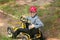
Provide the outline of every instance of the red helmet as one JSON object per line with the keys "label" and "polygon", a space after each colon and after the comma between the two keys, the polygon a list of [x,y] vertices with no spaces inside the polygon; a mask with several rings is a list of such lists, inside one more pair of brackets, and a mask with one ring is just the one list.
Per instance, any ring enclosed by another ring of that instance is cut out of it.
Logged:
{"label": "red helmet", "polygon": [[37,8],[35,6],[31,6],[29,11],[34,13],[37,12]]}

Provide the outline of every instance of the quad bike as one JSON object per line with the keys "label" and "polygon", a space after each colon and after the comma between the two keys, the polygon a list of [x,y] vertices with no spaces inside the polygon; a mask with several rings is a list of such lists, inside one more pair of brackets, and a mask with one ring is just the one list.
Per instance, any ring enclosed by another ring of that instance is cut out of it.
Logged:
{"label": "quad bike", "polygon": [[[21,28],[25,29],[23,28],[29,28],[27,27],[26,27],[26,23],[31,24],[31,23],[28,19],[21,17],[20,20],[20,22],[16,22],[19,24],[19,28],[18,26],[16,27],[13,26],[12,28],[11,26],[7,28],[8,37],[12,37],[12,32],[14,32],[18,29]],[[29,34],[22,32],[20,34],[21,39],[24,40],[43,40],[43,37],[41,31],[39,29],[39,34],[35,34],[35,36],[36,37],[32,38],[31,37]]]}

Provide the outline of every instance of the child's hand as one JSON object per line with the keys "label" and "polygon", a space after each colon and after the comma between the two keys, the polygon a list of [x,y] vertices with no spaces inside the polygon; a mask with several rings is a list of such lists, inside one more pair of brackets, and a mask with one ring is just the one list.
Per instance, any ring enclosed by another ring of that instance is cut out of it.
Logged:
{"label": "child's hand", "polygon": [[34,24],[33,24],[29,26],[29,30],[30,29],[34,28]]}

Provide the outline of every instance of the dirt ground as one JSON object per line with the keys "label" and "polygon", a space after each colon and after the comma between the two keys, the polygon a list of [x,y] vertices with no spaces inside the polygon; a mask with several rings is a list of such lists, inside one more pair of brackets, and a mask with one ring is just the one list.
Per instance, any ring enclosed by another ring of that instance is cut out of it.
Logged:
{"label": "dirt ground", "polygon": [[[7,36],[7,30],[9,18],[8,18],[2,14],[0,12],[0,34]],[[48,38],[45,40],[60,40],[60,39],[54,38]],[[20,40],[19,38],[18,40]]]}

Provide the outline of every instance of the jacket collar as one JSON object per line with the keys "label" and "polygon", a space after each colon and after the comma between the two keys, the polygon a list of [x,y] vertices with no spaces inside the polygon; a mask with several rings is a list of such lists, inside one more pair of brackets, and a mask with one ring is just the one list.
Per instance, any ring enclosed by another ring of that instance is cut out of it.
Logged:
{"label": "jacket collar", "polygon": [[31,18],[33,18],[37,16],[37,14],[34,14],[36,15]]}

